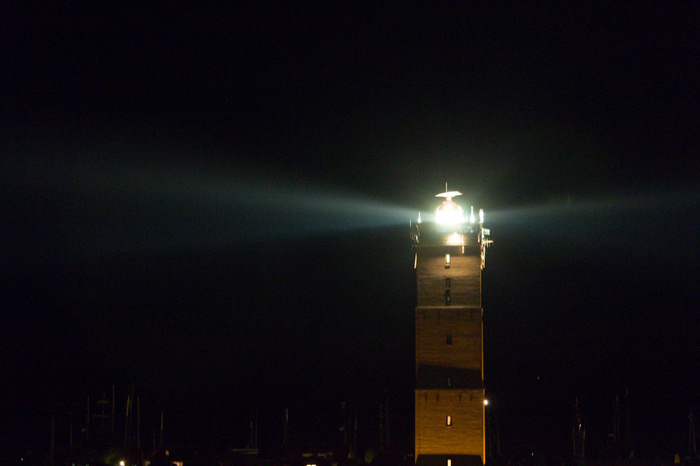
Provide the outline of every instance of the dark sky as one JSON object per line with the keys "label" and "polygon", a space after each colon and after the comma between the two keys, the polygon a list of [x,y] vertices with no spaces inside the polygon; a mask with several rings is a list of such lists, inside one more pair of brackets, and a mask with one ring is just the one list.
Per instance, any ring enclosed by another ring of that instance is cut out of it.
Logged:
{"label": "dark sky", "polygon": [[277,6],[242,3],[169,7],[96,3],[37,8],[22,4],[2,6],[0,63],[2,231],[0,238],[2,407],[0,444],[45,448],[52,409],[65,432],[69,410],[79,416],[86,396],[98,397],[115,385],[122,398],[133,382],[151,421],[165,409],[174,441],[215,440],[243,446],[247,419],[257,407],[268,438],[279,438],[283,408],[290,406],[296,440],[335,440],[341,402],[350,400],[364,411],[366,425],[374,425],[375,405],[389,397],[399,439],[412,421],[414,284],[407,227],[420,211],[431,211],[445,182],[464,193],[462,205],[483,208],[494,240],[484,273],[486,389],[507,450],[534,447],[565,451],[573,402],[579,397],[593,452],[602,450],[611,427],[614,398],[629,393],[633,441],[640,455],[666,455],[687,449],[687,413],[699,407],[698,229],[699,13],[690,3],[543,7],[499,5],[433,8]]}

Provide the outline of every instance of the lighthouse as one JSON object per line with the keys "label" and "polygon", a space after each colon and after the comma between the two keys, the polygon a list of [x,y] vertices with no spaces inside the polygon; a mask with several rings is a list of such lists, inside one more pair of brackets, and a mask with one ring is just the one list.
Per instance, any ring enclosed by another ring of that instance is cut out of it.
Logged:
{"label": "lighthouse", "polygon": [[415,463],[420,466],[482,466],[485,462],[485,401],[483,379],[483,334],[481,292],[481,272],[485,265],[485,251],[491,242],[488,229],[483,226],[484,214],[481,209],[476,215],[472,206],[468,211],[453,200],[462,194],[458,191],[446,191],[435,196],[443,201],[437,206],[434,216],[419,217],[411,232],[415,253],[414,265],[416,274],[417,298],[415,313]]}

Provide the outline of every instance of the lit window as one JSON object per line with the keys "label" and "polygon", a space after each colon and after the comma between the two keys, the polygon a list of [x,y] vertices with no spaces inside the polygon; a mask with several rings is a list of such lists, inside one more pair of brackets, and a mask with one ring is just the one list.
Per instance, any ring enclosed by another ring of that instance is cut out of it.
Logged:
{"label": "lit window", "polygon": [[447,466],[452,466],[451,461],[451,459],[447,459]]}
{"label": "lit window", "polygon": [[449,289],[445,290],[445,305],[449,306],[450,304],[451,306],[451,291],[452,290]]}
{"label": "lit window", "polygon": [[451,334],[447,334],[446,337],[446,343],[447,345],[451,345],[452,343],[452,336]]}
{"label": "lit window", "polygon": [[451,263],[451,259],[450,254],[446,254],[445,257],[445,267],[448,268],[449,268]]}
{"label": "lit window", "polygon": [[445,281],[445,285],[446,289],[450,289],[451,287],[451,278],[446,278]]}
{"label": "lit window", "polygon": [[[451,415],[447,415],[446,418],[446,426],[452,426],[452,419]],[[449,459],[448,462],[450,461]]]}

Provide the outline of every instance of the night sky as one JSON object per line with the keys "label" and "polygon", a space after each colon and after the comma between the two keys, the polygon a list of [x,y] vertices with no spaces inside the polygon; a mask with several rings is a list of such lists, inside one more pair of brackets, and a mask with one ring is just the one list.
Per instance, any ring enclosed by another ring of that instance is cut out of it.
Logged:
{"label": "night sky", "polygon": [[284,408],[290,409],[290,438],[296,442],[337,442],[344,413],[341,402],[359,409],[363,440],[372,443],[380,403],[388,403],[395,443],[412,441],[415,285],[408,223],[437,206],[434,196],[448,186],[465,194],[456,201],[484,209],[493,240],[483,275],[485,382],[492,418],[506,453],[534,450],[566,456],[574,401],[578,398],[592,455],[604,453],[617,396],[628,401],[636,456],[669,458],[688,449],[688,414],[700,407],[699,227],[700,15],[692,3],[620,3],[552,8],[498,5],[411,8],[387,5],[346,8],[301,4],[286,6],[241,2],[162,6],[97,2],[39,7],[19,2],[0,7],[0,208],[0,297],[0,442],[3,456],[48,446],[51,415],[57,420],[57,442],[67,444],[69,411],[78,430],[87,395],[96,400],[115,385],[120,413],[131,385],[140,397],[147,432],[163,410],[168,441],[247,444],[250,413],[259,412],[261,444],[271,446],[281,441]]}

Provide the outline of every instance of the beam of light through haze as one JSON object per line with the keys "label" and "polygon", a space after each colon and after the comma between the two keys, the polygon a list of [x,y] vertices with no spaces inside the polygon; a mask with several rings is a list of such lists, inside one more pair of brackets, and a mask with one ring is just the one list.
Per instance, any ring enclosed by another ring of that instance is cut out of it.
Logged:
{"label": "beam of light through haze", "polygon": [[12,167],[13,177],[12,182],[28,203],[14,207],[18,209],[32,209],[31,197],[50,197],[55,213],[55,224],[39,225],[47,236],[58,235],[57,244],[63,255],[92,255],[107,256],[140,252],[171,250],[177,248],[216,248],[349,230],[381,227],[408,223],[415,211],[379,201],[263,177],[253,174],[220,172],[187,166],[148,164],[132,165],[105,162],[98,164],[77,164],[57,167],[24,165]]}
{"label": "beam of light through haze", "polygon": [[[183,248],[219,248],[350,230],[401,225],[417,219],[418,209],[297,184],[292,181],[251,173],[218,171],[172,163],[167,166],[155,163],[134,165],[112,162],[104,162],[97,164],[78,163],[60,166],[20,164],[6,167],[6,174],[11,173],[11,183],[23,199],[10,207],[17,210],[37,208],[31,204],[41,196],[50,198],[49,206],[56,209],[49,223],[30,226],[45,229],[39,235],[56,236],[54,246],[62,251],[60,257],[99,255],[106,256]],[[614,224],[615,217],[629,215],[654,221],[663,218],[665,212],[678,212],[698,205],[698,191],[676,191],[655,195],[594,199],[491,211],[486,208],[486,226],[511,225],[523,233],[566,236],[572,241],[581,241]],[[430,222],[435,212],[422,210],[423,219]],[[462,203],[469,209],[469,200],[466,195]],[[23,231],[17,231],[16,236],[26,236]],[[579,240],[572,236],[573,232],[579,233]]]}

